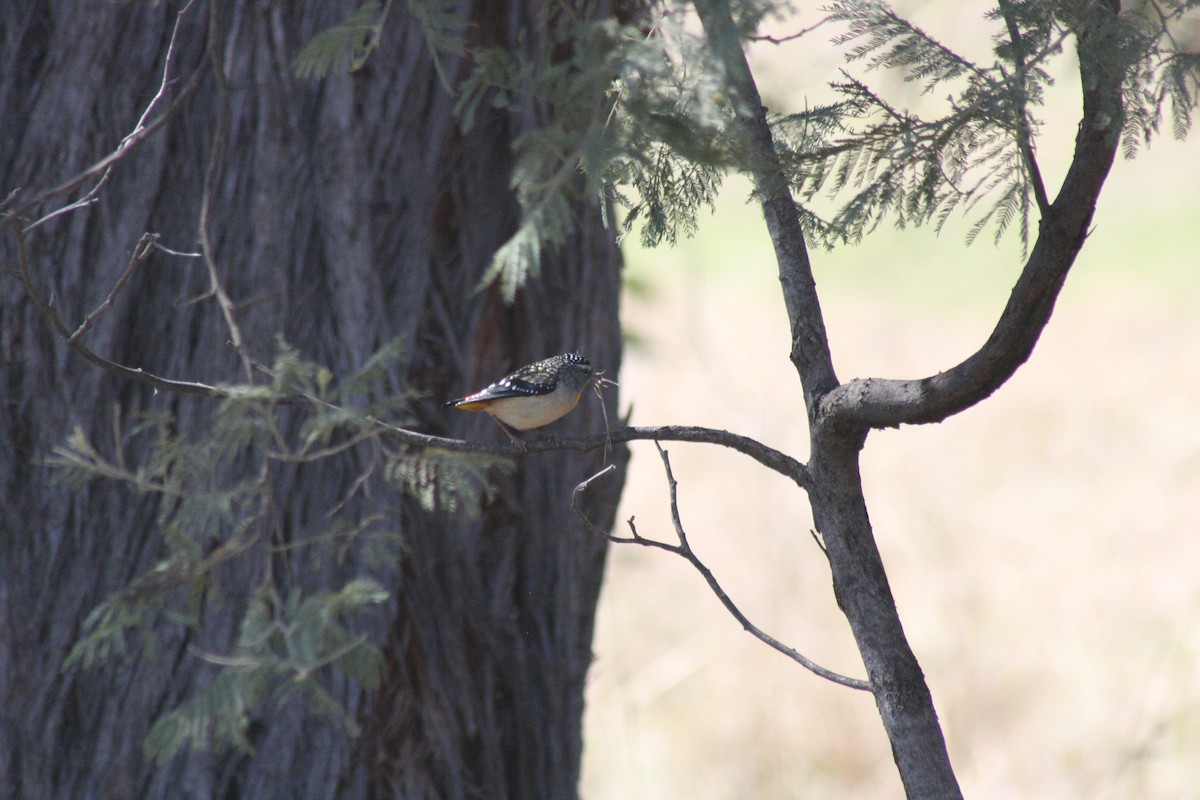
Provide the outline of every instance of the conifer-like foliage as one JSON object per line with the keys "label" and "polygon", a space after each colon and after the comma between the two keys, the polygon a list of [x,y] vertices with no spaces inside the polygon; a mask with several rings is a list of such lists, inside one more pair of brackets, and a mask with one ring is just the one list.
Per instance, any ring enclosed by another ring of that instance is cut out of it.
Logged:
{"label": "conifer-like foliage", "polygon": [[[307,709],[355,734],[359,727],[323,685],[328,670],[337,670],[367,688],[378,686],[382,654],[365,635],[353,633],[349,624],[389,597],[381,583],[365,575],[324,591],[304,594],[293,581],[283,594],[271,568],[277,554],[305,549],[314,568],[354,548],[368,570],[393,571],[400,556],[403,538],[380,517],[352,518],[331,507],[320,532],[306,539],[282,538],[271,476],[279,469],[299,469],[356,451],[358,458],[344,462],[357,470],[348,495],[371,491],[379,481],[416,499],[424,510],[476,514],[493,491],[495,470],[507,470],[512,462],[498,455],[412,446],[388,440],[383,419],[404,425],[412,398],[390,388],[389,370],[402,352],[398,341],[378,351],[360,370],[337,381],[328,369],[303,359],[282,341],[279,355],[268,370],[270,382],[214,387],[225,398],[215,405],[211,429],[190,436],[177,431],[170,415],[145,415],[129,432],[120,429],[120,414],[114,414],[112,446],[97,446],[77,429],[49,460],[66,480],[80,486],[95,479],[123,482],[136,495],[156,498],[166,554],[155,566],[103,601],[83,622],[81,634],[63,668],[126,656],[132,639],[152,652],[154,624],[163,621],[202,630],[204,603],[221,601],[220,568],[236,558],[261,562],[260,579],[230,652],[194,652],[219,669],[219,675],[196,695],[157,722],[146,739],[145,751],[162,762],[186,744],[202,749],[251,748],[245,732],[251,718],[266,705],[299,700]],[[124,450],[137,437],[152,437],[151,460],[129,464]],[[297,405],[307,412],[294,432],[282,417]],[[237,479],[221,478],[231,463],[240,465]]]}
{"label": "conifer-like foliage", "polygon": [[[161,760],[182,745],[250,747],[244,733],[247,717],[263,703],[300,698],[313,711],[355,728],[322,685],[323,670],[340,669],[369,687],[378,681],[380,653],[351,624],[386,598],[380,585],[366,577],[307,596],[276,591],[269,572],[276,520],[270,488],[273,471],[357,452],[360,469],[351,491],[368,491],[381,480],[433,510],[474,512],[492,489],[488,477],[507,463],[497,455],[415,447],[388,439],[378,420],[404,425],[409,400],[384,380],[398,344],[382,351],[354,376],[335,376],[283,345],[266,382],[220,387],[212,428],[203,438],[175,430],[169,417],[146,417],[132,431],[113,430],[112,444],[102,446],[75,432],[53,459],[71,481],[122,480],[133,494],[158,496],[167,554],[157,566],[105,600],[88,618],[71,658],[87,664],[124,653],[133,635],[164,616],[186,626],[201,625],[200,607],[219,588],[213,578],[216,565],[254,553],[264,560],[263,579],[229,652],[203,654],[222,671],[215,681],[155,726],[146,749]],[[470,48],[467,22],[446,0],[407,0],[403,15],[388,2],[372,0],[313,39],[293,64],[298,77],[312,78],[389,56],[377,48],[382,25],[417,23],[434,54],[467,58],[468,76],[455,86],[446,70],[439,73],[456,98],[460,126],[472,127],[484,106],[506,108],[529,96],[542,102],[541,125],[517,141],[511,187],[524,214],[484,275],[509,299],[537,273],[546,253],[563,246],[575,228],[571,203],[582,195],[598,196],[621,212],[612,222],[614,237],[639,229],[643,245],[671,244],[695,231],[728,173],[753,171],[755,155],[737,121],[737,99],[683,2],[650,2],[634,21],[590,21],[554,4],[528,28],[534,58],[491,46]],[[1050,204],[1037,167],[1038,115],[1051,79],[1048,64],[1074,47],[1082,26],[1096,24],[1089,0],[999,0],[980,20],[994,31],[991,60],[971,62],[880,2],[834,2],[820,11],[847,66],[831,85],[837,101],[769,116],[774,142],[810,240],[829,246],[856,242],[882,224],[944,226],[954,213],[968,215],[970,241],[987,232],[996,240],[1012,231],[1027,243],[1036,213]],[[1196,103],[1200,56],[1176,48],[1174,25],[1200,3],[1160,1],[1118,16],[1093,40],[1104,43],[1096,61],[1122,83],[1126,105],[1124,153],[1131,157],[1167,123],[1174,137],[1187,135]],[[347,547],[360,548],[383,567],[396,557],[399,539],[382,519],[343,520],[334,508],[322,536],[286,546],[312,548],[334,558]],[[885,98],[870,80],[882,70],[900,73],[927,94],[946,98],[946,113],[927,119]],[[774,5],[757,0],[732,4],[739,27],[748,40]],[[123,445],[132,437],[154,437],[156,454],[148,463],[127,464]],[[281,414],[299,408],[307,415],[297,430],[281,424]],[[242,464],[237,482],[223,484],[217,465]]]}
{"label": "conifer-like foliage", "polygon": [[[828,246],[856,242],[887,220],[898,226],[933,224],[939,231],[956,212],[970,220],[968,243],[989,229],[996,242],[1014,227],[1022,243],[1029,243],[1032,210],[1049,204],[1035,160],[1040,110],[1052,79],[1047,65],[1072,47],[1094,1],[1000,0],[980,21],[993,29],[992,61],[971,62],[878,1],[833,3],[821,9],[834,46],[843,50],[848,65],[831,85],[838,101],[771,117],[776,145],[802,206],[798,210],[812,241]],[[501,280],[508,295],[536,270],[541,248],[559,245],[571,221],[556,196],[580,190],[580,182],[565,180],[578,171],[585,191],[601,193],[624,211],[620,226],[627,233],[639,225],[643,245],[670,244],[694,231],[703,208],[710,206],[726,174],[753,169],[725,82],[707,46],[691,26],[687,3],[651,3],[647,18],[626,27],[610,22],[548,28],[546,45],[569,44],[574,57],[567,63],[521,64],[504,54],[484,52],[464,90],[462,108],[468,125],[475,105],[521,91],[550,98],[555,107],[541,132],[522,141],[513,186],[526,212],[522,225],[494,262],[486,278]],[[1159,3],[1118,16],[1103,36],[1102,65],[1122,77],[1127,113],[1123,148],[1129,157],[1158,134],[1165,114],[1176,138],[1187,135],[1196,103],[1198,55],[1177,49],[1172,31],[1195,2]],[[895,104],[871,87],[871,72],[895,71],[930,95],[946,98],[947,113],[928,119]],[[732,3],[747,38],[771,8],[769,3]],[[811,208],[818,199],[835,209],[823,218]]]}

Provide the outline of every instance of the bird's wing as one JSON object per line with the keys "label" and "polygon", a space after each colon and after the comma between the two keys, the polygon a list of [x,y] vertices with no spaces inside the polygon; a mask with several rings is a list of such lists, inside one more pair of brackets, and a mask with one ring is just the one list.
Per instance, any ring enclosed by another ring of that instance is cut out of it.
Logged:
{"label": "bird's wing", "polygon": [[448,401],[446,405],[469,411],[482,410],[492,402],[508,398],[541,396],[553,392],[557,385],[552,381],[529,380],[517,374],[506,377],[478,392],[455,400]]}

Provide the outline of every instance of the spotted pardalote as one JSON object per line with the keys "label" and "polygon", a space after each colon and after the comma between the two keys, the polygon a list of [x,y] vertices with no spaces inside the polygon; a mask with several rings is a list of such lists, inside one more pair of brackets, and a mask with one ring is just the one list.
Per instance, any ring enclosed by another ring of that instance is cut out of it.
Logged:
{"label": "spotted pardalote", "polygon": [[524,431],[544,426],[564,416],[576,406],[583,391],[596,376],[588,360],[578,353],[567,353],[542,360],[518,369],[483,389],[467,396],[447,402],[447,406],[469,411],[485,411],[502,424],[510,435],[509,428]]}

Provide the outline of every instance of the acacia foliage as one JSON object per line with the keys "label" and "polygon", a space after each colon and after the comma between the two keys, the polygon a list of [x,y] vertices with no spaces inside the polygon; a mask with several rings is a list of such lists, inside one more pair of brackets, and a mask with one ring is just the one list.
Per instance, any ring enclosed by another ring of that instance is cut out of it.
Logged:
{"label": "acacia foliage", "polygon": [[[557,787],[575,784],[591,615],[603,565],[603,546],[572,529],[569,510],[549,507],[540,494],[568,492],[578,461],[547,455],[514,475],[509,458],[483,448],[436,447],[396,426],[482,438],[483,420],[439,410],[434,401],[532,351],[576,345],[613,370],[619,367],[616,303],[619,261],[612,242],[592,234],[597,204],[577,208],[571,251],[508,308],[474,287],[481,267],[516,218],[505,190],[509,140],[535,102],[477,119],[469,135],[453,129],[452,100],[397,2],[355,18],[363,47],[338,67],[371,66],[372,74],[317,83],[288,69],[297,42],[329,25],[338,4],[113,3],[98,11],[27,0],[2,5],[3,48],[15,69],[0,74],[0,94],[12,101],[18,134],[1,138],[0,337],[3,341],[0,482],[0,552],[14,635],[5,637],[3,693],[15,725],[0,730],[8,784],[42,796],[70,793],[100,772],[196,787],[227,765],[248,765],[241,752],[210,759],[204,751],[233,747],[261,755],[223,785],[283,775],[294,785],[340,779],[335,770],[354,770],[348,751],[410,747],[410,760],[437,761],[433,782],[496,786],[511,772]],[[395,721],[387,715],[470,720],[470,745]],[[363,737],[339,737],[317,758],[304,750],[325,728],[301,718],[301,706]],[[558,430],[598,426],[599,411],[589,402]],[[488,349],[499,326],[511,326],[507,350]],[[137,753],[145,731],[145,753],[172,763],[156,772]],[[371,62],[371,54],[406,53],[402,66]],[[511,41],[503,19],[490,33]],[[478,719],[504,719],[479,733]],[[389,687],[405,700],[388,706]]]}
{"label": "acacia foliage", "polygon": [[[694,231],[728,173],[753,171],[754,161],[718,59],[695,30],[684,3],[651,2],[635,20],[590,19],[565,13],[535,20],[541,47],[520,51],[471,43],[471,27],[445,0],[408,0],[407,18],[418,22],[442,79],[455,93],[458,126],[469,131],[487,109],[519,110],[535,97],[541,117],[515,141],[511,187],[523,212],[515,232],[496,252],[479,286],[495,283],[508,302],[576,232],[573,209],[581,194],[599,195],[621,209],[620,231],[639,230],[643,245],[670,244]],[[1032,211],[1048,201],[1035,163],[1040,111],[1051,79],[1048,64],[1075,43],[1091,0],[1002,0],[983,15],[993,32],[992,60],[984,64],[962,56],[880,2],[838,2],[821,11],[848,66],[831,86],[837,101],[770,117],[773,137],[809,238],[827,246],[855,242],[882,224],[943,226],[956,212],[970,215],[969,242],[990,229],[996,240],[1013,229],[1028,242]],[[337,456],[353,446],[369,451],[350,491],[364,491],[378,476],[430,509],[473,512],[492,492],[490,477],[505,463],[493,456],[392,446],[375,434],[377,415],[404,422],[409,398],[384,378],[394,351],[384,348],[357,373],[332,383],[330,373],[282,344],[265,382],[226,386],[209,438],[189,438],[161,416],[146,416],[106,450],[76,431],[53,458],[72,480],[122,480],[136,493],[160,496],[167,553],[160,562],[99,605],[87,619],[70,660],[87,664],[125,652],[130,634],[162,614],[195,626],[199,597],[211,589],[213,566],[238,555],[273,525],[272,471]],[[208,654],[221,676],[154,726],[145,749],[161,759],[188,743],[202,747],[249,746],[244,734],[250,716],[262,705],[303,696],[307,708],[356,728],[318,680],[321,669],[337,669],[368,687],[377,684],[381,655],[346,622],[383,602],[382,588],[368,579],[359,579],[304,597],[262,589],[249,604],[231,653]],[[1200,56],[1177,48],[1173,26],[1199,4],[1191,0],[1115,17],[1098,36],[1097,62],[1121,80],[1125,104],[1124,151],[1131,158],[1168,123],[1173,136],[1186,136],[1193,120]],[[371,2],[314,37],[293,63],[297,77],[314,78],[381,58],[380,31],[395,20],[393,1]],[[346,522],[333,516],[321,540],[308,543],[336,559],[347,546],[359,547],[369,565],[386,566],[395,559],[396,533],[376,517]],[[927,94],[944,95],[949,111],[930,119],[892,102],[871,84],[872,71],[897,71]],[[751,38],[772,7],[763,1],[733,4],[744,37]],[[141,464],[126,464],[121,449],[130,437],[155,437],[154,457]],[[310,413],[295,430],[279,425],[279,405],[301,397]],[[439,66],[446,55],[466,56],[471,69],[458,81]],[[241,460],[242,480],[222,484],[216,465]],[[836,210],[823,216],[812,209],[819,198],[832,201]]]}
{"label": "acacia foliage", "polygon": [[[856,242],[887,220],[898,226],[933,224],[939,231],[957,211],[969,219],[968,244],[989,228],[997,242],[1014,226],[1021,242],[1029,243],[1031,211],[1046,200],[1034,159],[1052,61],[1070,50],[1094,0],[1002,0],[980,12],[992,35],[992,60],[980,63],[958,53],[878,0],[849,0],[820,7],[821,21],[807,36],[830,30],[829,44],[843,52],[848,66],[829,85],[838,100],[771,116],[770,124],[810,239],[827,247]],[[643,14],[626,23],[559,16],[541,32],[549,43],[541,58],[524,59],[503,48],[470,47],[474,70],[458,87],[460,122],[469,127],[483,104],[509,108],[516,97],[543,97],[550,108],[539,127],[517,141],[517,160],[511,183],[524,211],[520,228],[494,256],[484,282],[499,281],[509,299],[537,270],[544,251],[559,247],[574,224],[565,201],[580,189],[568,179],[580,172],[588,178],[585,189],[616,202],[622,232],[638,230],[643,246],[669,245],[697,230],[701,213],[711,206],[726,174],[754,168],[719,63],[695,28],[688,3],[648,2]],[[1175,36],[1197,0],[1168,0],[1117,16],[1100,38],[1100,62],[1121,76],[1127,113],[1122,146],[1130,159],[1168,123],[1173,136],[1183,139],[1190,129],[1197,100],[1200,54],[1181,47]],[[297,61],[303,70],[319,72],[341,62],[361,63],[364,44],[355,33],[365,11],[380,16],[380,4],[372,1],[346,20],[349,37],[314,40]],[[870,84],[869,73],[888,70],[946,100],[948,112],[931,118],[891,102]],[[463,52],[466,28],[462,20],[444,13],[445,0],[410,0],[434,49]],[[730,3],[746,41],[753,40],[762,21],[784,14],[783,4],[746,0]],[[818,198],[835,208],[823,217],[812,209]],[[566,59],[551,59],[551,52],[570,53]]]}
{"label": "acacia foliage", "polygon": [[[992,34],[992,60],[980,63],[958,53],[880,1],[829,3],[810,38],[831,30],[830,44],[843,51],[848,65],[830,85],[837,101],[769,117],[774,138],[810,240],[828,247],[857,241],[887,220],[900,227],[931,224],[939,231],[956,212],[969,220],[968,244],[989,229],[996,241],[1014,228],[1024,244],[1029,243],[1031,211],[1047,202],[1036,162],[1036,143],[1053,60],[1070,52],[1095,0],[1002,0],[981,13]],[[564,176],[577,170],[588,176],[588,190],[601,193],[623,209],[622,231],[640,230],[642,245],[672,244],[695,230],[728,173],[752,171],[754,164],[717,59],[692,25],[687,3],[650,3],[646,17],[625,25],[609,20],[570,26],[553,32],[571,43],[576,60],[548,68],[484,50],[464,88],[462,107],[466,123],[483,97],[502,104],[511,92],[551,97],[554,110],[539,130],[521,141],[513,185],[526,212],[522,227],[493,263],[486,279],[503,281],[507,293],[536,271],[540,247],[556,245],[570,221],[557,197],[565,190]],[[1176,40],[1183,18],[1197,8],[1195,0],[1156,3],[1116,16],[1096,40],[1100,67],[1120,76],[1126,113],[1122,148],[1131,158],[1167,124],[1176,139],[1188,135],[1197,101],[1200,57]],[[871,72],[896,72],[928,94],[944,97],[948,112],[930,118],[890,101],[871,85]],[[768,2],[731,3],[746,40],[755,38],[758,24],[781,10]],[[603,93],[607,100],[599,108],[577,101]],[[823,217],[813,209],[818,198],[834,208]]]}

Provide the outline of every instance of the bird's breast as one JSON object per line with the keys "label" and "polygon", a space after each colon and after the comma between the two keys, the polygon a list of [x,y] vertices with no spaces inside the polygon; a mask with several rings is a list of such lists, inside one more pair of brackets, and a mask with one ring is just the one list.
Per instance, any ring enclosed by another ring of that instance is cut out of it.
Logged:
{"label": "bird's breast", "polygon": [[580,396],[579,392],[571,393],[560,387],[556,391],[540,396],[504,398],[491,403],[485,410],[504,423],[515,429],[524,431],[546,425],[562,417],[576,406]]}

